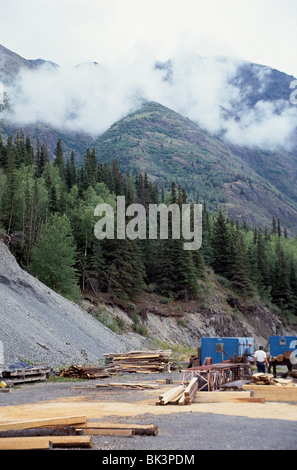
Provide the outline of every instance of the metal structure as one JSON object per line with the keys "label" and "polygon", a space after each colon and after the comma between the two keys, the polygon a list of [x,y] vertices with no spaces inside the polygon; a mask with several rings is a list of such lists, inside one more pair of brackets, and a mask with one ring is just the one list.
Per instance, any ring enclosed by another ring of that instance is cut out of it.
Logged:
{"label": "metal structure", "polygon": [[242,356],[245,349],[248,345],[249,342],[252,343],[252,351],[254,346],[254,342],[253,338],[237,337],[201,337],[201,364],[204,364],[206,358],[211,357],[213,363],[222,363],[227,360],[232,360],[234,356]]}
{"label": "metal structure", "polygon": [[198,377],[198,387],[197,391],[201,391],[205,390],[210,391],[219,390],[222,385],[228,382],[232,382],[238,380],[242,377],[242,372],[244,365],[246,368],[246,364],[226,363],[219,363],[215,364],[210,364],[191,368],[187,369],[181,371],[180,383],[183,384],[190,382],[194,377]]}

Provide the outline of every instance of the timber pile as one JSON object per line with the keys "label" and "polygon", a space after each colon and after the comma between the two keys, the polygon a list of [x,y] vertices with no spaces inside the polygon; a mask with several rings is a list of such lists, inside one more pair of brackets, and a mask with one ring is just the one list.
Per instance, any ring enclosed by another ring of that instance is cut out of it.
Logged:
{"label": "timber pile", "polygon": [[286,386],[295,386],[295,385],[292,379],[275,378],[273,374],[259,373],[257,373],[252,375],[252,380],[254,384],[259,385],[267,385]]}
{"label": "timber pile", "polygon": [[106,378],[110,376],[106,371],[104,367],[90,366],[71,365],[68,369],[62,369],[59,373],[59,377],[76,378],[87,379]]}
{"label": "timber pile", "polygon": [[281,354],[277,356],[273,357],[270,358],[270,362],[275,363],[281,363],[290,361],[290,357],[292,353],[292,351],[290,350],[286,351],[285,350],[284,354]]}
{"label": "timber pile", "polygon": [[[66,416],[62,417],[44,418],[4,423],[0,423],[0,450],[19,450],[61,448],[93,447],[92,435],[121,436],[125,437],[129,436],[140,435],[156,436],[158,433],[158,427],[153,424],[149,424],[111,423],[107,422],[87,421],[85,416]],[[12,433],[17,433],[17,436],[8,436]]]}
{"label": "timber pile", "polygon": [[172,365],[170,359],[172,352],[171,350],[153,350],[149,351],[133,351],[122,353],[103,354],[109,362],[108,366],[104,369],[108,372],[113,373],[123,372],[148,373],[157,373],[166,371],[169,372]]}
{"label": "timber pile", "polygon": [[158,405],[177,404],[182,397],[183,397],[185,390],[185,386],[183,385],[179,385],[159,396],[159,400],[155,404]]}
{"label": "timber pile", "polygon": [[[83,426],[86,421],[86,416],[67,416],[65,417],[44,418],[38,419],[12,422],[4,423],[0,423],[0,450],[18,450],[49,449],[55,447],[67,448],[74,447],[92,447],[93,444],[91,436],[69,435],[51,435],[58,430],[65,429],[66,426]],[[15,437],[7,437],[7,433],[12,432],[21,432],[25,433],[30,431],[30,435],[23,435]],[[40,435],[41,429],[44,431],[50,427],[52,432],[49,431],[49,435]]]}
{"label": "timber pile", "polygon": [[35,367],[26,367],[20,368],[3,370],[2,375],[5,380],[5,382],[8,386],[21,383],[26,383],[40,381],[46,381],[47,377],[50,372],[50,368],[47,366]]}
{"label": "timber pile", "polygon": [[198,392],[198,378],[194,377],[187,386],[185,385],[179,385],[159,396],[159,399],[156,403],[156,405],[191,405],[192,403],[235,402],[242,402],[265,403],[265,398],[257,398],[252,396],[252,392],[248,391],[206,391]]}

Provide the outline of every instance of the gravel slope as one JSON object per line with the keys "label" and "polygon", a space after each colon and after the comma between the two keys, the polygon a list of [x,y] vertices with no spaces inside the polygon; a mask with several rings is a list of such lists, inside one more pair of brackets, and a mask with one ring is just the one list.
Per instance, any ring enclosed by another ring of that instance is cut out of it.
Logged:
{"label": "gravel slope", "polygon": [[72,363],[81,364],[87,363],[96,364],[104,359],[102,353],[121,351],[140,348],[145,340],[132,334],[118,335],[108,329],[77,305],[67,300],[50,289],[23,270],[19,266],[7,247],[0,240],[0,340],[3,344],[4,354],[4,366],[10,365],[21,360],[28,360],[32,362],[44,362],[54,367],[64,366]]}

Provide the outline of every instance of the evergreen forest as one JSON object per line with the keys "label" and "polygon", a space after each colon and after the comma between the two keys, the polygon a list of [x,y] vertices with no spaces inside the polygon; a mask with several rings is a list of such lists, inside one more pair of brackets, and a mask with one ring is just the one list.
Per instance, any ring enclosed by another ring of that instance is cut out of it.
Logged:
{"label": "evergreen forest", "polygon": [[[273,218],[270,227],[253,227],[228,219],[220,206],[216,214],[208,209],[207,201],[189,201],[185,188],[173,181],[169,188],[159,187],[157,183],[150,181],[147,174],[122,172],[116,159],[102,163],[94,148],[88,148],[82,164],[77,166],[73,152],[67,158],[58,139],[54,159],[50,159],[46,145],[38,141],[36,146],[20,131],[15,139],[8,138],[7,142],[0,141],[0,230],[21,266],[45,284],[67,298],[79,303],[83,292],[92,291],[95,296],[103,292],[112,299],[132,299],[143,292],[155,292],[163,297],[186,301],[199,299],[199,280],[204,281],[207,272],[211,269],[219,279],[224,280],[231,286],[235,294],[247,299],[256,298],[274,305],[284,312],[297,316],[297,240],[289,237],[277,219]],[[203,204],[202,227],[202,246],[198,251],[183,250],[183,240],[169,239],[108,239],[98,240],[93,233],[98,218],[93,214],[97,204],[108,203],[116,210],[116,196],[125,196],[126,204],[138,203],[147,208],[149,204],[178,204],[198,202]]]}

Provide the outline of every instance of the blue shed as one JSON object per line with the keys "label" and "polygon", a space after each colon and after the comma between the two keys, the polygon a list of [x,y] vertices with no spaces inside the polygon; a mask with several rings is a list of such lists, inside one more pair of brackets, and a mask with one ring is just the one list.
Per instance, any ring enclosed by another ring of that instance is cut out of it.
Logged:
{"label": "blue shed", "polygon": [[252,353],[254,350],[254,338],[236,337],[201,337],[201,364],[203,365],[204,361],[206,357],[211,357],[213,363],[220,363],[229,359],[232,359],[234,355],[241,356],[244,350],[248,345],[250,341],[252,344]]}
{"label": "blue shed", "polygon": [[292,352],[297,350],[297,336],[270,336],[269,342],[270,348],[270,355],[274,357],[283,354],[287,351],[291,350]]}

